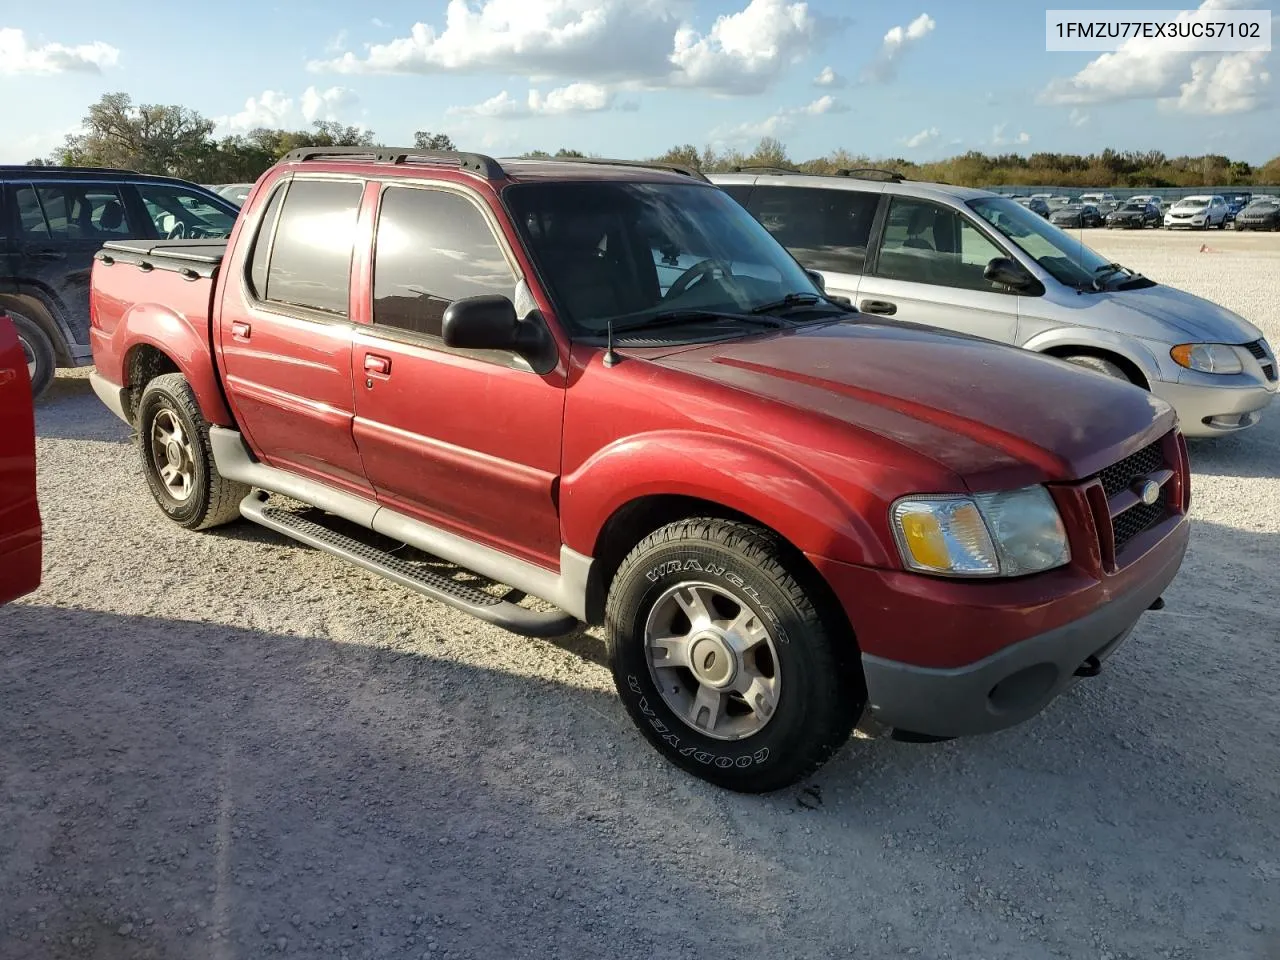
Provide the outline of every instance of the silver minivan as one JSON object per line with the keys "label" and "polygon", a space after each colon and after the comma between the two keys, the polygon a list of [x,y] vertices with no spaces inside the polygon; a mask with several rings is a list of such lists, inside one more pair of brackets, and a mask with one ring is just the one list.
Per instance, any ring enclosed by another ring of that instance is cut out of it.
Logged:
{"label": "silver minivan", "polygon": [[806,267],[821,274],[828,294],[849,297],[861,312],[951,329],[1049,354],[1136,384],[1174,405],[1187,436],[1213,436],[1253,427],[1280,387],[1276,356],[1257,327],[1222,306],[1154,281],[1104,257],[1012,199],[982,190],[910,181],[883,171],[855,171],[833,176],[745,172],[710,175],[710,179],[744,205]]}

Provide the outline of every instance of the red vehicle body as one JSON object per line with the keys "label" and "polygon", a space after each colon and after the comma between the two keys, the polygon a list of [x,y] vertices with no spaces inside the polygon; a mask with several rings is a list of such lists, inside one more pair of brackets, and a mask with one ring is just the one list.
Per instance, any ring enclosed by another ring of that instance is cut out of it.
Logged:
{"label": "red vehicle body", "polygon": [[14,324],[7,315],[0,313],[0,605],[36,590],[42,580],[42,524],[37,495],[34,412],[27,362]]}
{"label": "red vehicle body", "polygon": [[[149,434],[143,392],[156,378],[177,376],[188,386],[211,461],[238,501],[252,488],[286,495],[440,556],[558,606],[559,620],[457,604],[521,632],[546,634],[606,620],[612,581],[637,543],[676,522],[711,517],[765,531],[823,614],[824,629],[839,637],[848,704],[913,737],[943,738],[993,730],[1027,719],[1110,654],[1175,576],[1188,540],[1189,476],[1185,448],[1171,409],[1149,394],[1057,361],[962,336],[855,315],[697,342],[657,343],[575,336],[512,207],[511,185],[545,183],[715,190],[672,170],[569,162],[407,159],[299,156],[263,175],[226,244],[108,243],[92,275],[93,385],[106,405],[141,430],[144,463],[177,472],[187,455],[167,445],[174,431]],[[469,346],[445,312],[443,340],[392,334],[374,324],[375,233],[387,189],[406,184],[459,193],[483,213],[515,274],[532,361]],[[1032,486],[1047,488],[1069,539],[1070,562],[1032,575],[978,579],[921,574],[905,567],[890,510],[904,494],[962,495]],[[360,184],[345,316],[338,320],[264,301],[253,291],[256,241],[268,204],[298,182],[329,179]],[[620,692],[646,735],[675,762],[735,789],[768,789],[801,775],[800,767],[749,778],[765,747],[744,754],[733,740],[694,737],[653,706],[653,691],[614,663]],[[1154,481],[1159,494],[1140,531],[1118,535],[1116,523],[1139,497],[1120,470]],[[221,504],[199,523],[175,511],[165,511],[188,526],[212,526],[237,512]],[[270,526],[261,495],[249,494],[238,510]],[[700,639],[714,661],[730,634],[718,627]],[[748,588],[742,606],[772,614]],[[715,717],[696,712],[695,733]]]}

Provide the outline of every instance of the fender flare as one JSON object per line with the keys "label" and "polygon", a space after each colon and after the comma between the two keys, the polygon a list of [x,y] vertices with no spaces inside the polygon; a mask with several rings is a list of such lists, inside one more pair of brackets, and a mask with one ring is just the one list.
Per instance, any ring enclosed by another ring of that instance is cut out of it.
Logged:
{"label": "fender flare", "polygon": [[133,357],[140,347],[150,346],[169,358],[186,379],[192,390],[205,420],[212,425],[235,427],[235,421],[225,402],[206,331],[197,331],[187,318],[161,305],[150,303],[139,303],[130,307],[121,319],[114,333],[120,348],[116,354],[122,358],[121,387],[133,387],[129,380]]}
{"label": "fender flare", "polygon": [[742,514],[772,529],[802,552],[844,562],[884,567],[891,562],[882,535],[842,496],[823,479],[794,460],[741,439],[684,430],[665,430],[620,439],[599,451],[560,481],[562,537],[567,546],[590,557],[596,554],[600,534],[619,510],[644,497],[669,495],[684,496],[709,501]]}
{"label": "fender flare", "polygon": [[1145,344],[1138,340],[1109,331],[1083,327],[1060,327],[1038,334],[1021,346],[1025,349],[1044,354],[1047,350],[1074,347],[1089,351],[1101,351],[1113,353],[1127,360],[1142,373],[1148,384],[1165,379],[1162,374],[1159,360]]}

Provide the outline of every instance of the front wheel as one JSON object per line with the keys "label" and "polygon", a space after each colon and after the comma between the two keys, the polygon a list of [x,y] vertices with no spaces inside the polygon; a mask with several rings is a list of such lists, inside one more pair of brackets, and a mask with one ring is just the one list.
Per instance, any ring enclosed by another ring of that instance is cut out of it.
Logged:
{"label": "front wheel", "polygon": [[1073,355],[1060,358],[1074,364],[1117,379],[1132,383],[1132,379],[1128,375],[1119,365],[1108,359],[1092,355]]}
{"label": "front wheel", "polygon": [[186,529],[201,530],[227,523],[239,517],[239,504],[251,490],[246,485],[221,477],[214,462],[206,423],[191,388],[181,374],[173,373],[154,378],[144,389],[138,407],[138,433],[143,472],[155,501],[169,519]]}
{"label": "front wheel", "polygon": [[776,536],[752,525],[715,519],[695,519],[672,523],[642,540],[623,561],[610,587],[606,608],[609,653],[615,685],[631,717],[649,741],[673,764],[723,788],[752,793],[769,792],[795,783],[822,765],[847,739],[867,700],[851,641],[841,637],[834,614],[821,612],[821,599],[802,585],[805,579]]}

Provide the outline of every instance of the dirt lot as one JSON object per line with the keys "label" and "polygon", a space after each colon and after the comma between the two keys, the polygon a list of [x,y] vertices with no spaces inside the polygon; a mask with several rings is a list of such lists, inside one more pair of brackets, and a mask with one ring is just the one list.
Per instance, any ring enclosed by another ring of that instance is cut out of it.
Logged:
{"label": "dirt lot", "polygon": [[[594,635],[556,644],[517,639],[249,525],[190,535],[163,521],[148,495],[125,429],[95,401],[81,372],[62,375],[38,413],[41,494],[47,529],[45,586],[0,614],[0,957],[204,960],[279,957],[946,957],[1018,958],[1280,957],[1280,617],[1280,406],[1245,436],[1193,445],[1195,537],[1164,612],[1149,614],[1099,678],[1080,685],[1032,723],[992,737],[925,746],[856,737],[815,780],[811,789],[753,799],[724,793],[672,770],[639,738],[616,701]],[[1088,235],[1103,254],[1240,310],[1280,344],[1280,236],[1149,232]]]}

